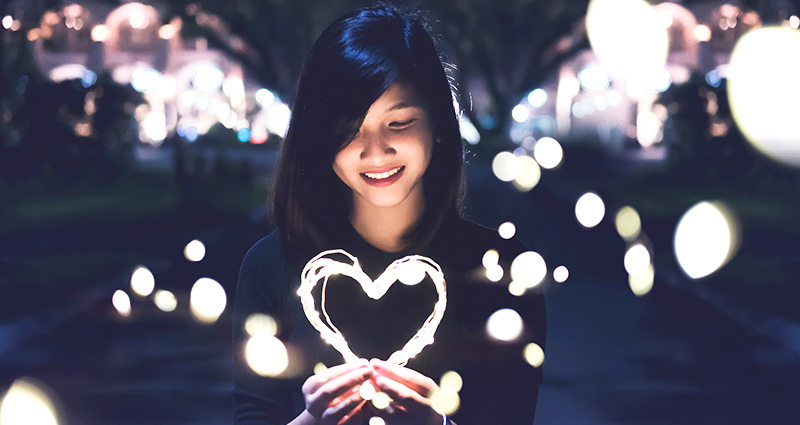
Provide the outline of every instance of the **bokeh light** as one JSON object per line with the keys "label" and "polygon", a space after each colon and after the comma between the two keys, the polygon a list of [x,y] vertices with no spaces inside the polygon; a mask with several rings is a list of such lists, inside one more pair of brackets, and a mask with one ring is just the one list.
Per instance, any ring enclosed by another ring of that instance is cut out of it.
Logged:
{"label": "bokeh light", "polygon": [[313,370],[314,375],[319,374],[327,370],[327,366],[325,366],[325,364],[321,362],[316,363]]}
{"label": "bokeh light", "polygon": [[527,97],[528,102],[533,106],[538,108],[542,106],[546,103],[547,99],[547,94],[542,88],[537,88],[529,93]]}
{"label": "bokeh light", "polygon": [[649,293],[652,289],[654,282],[654,269],[652,263],[643,271],[636,275],[629,275],[629,284],[631,291],[637,296],[643,296]]}
{"label": "bokeh light", "polygon": [[97,25],[92,28],[91,33],[91,37],[93,41],[97,42],[101,42],[106,40],[108,36],[109,32],[108,28],[104,25],[100,24],[102,25]]}
{"label": "bokeh light", "polygon": [[265,333],[261,333],[254,336],[250,337],[245,347],[245,358],[248,364],[253,371],[262,376],[276,376],[281,374],[288,368],[289,362],[288,352],[282,341],[275,337]]}
{"label": "bokeh light", "polygon": [[689,208],[678,221],[674,236],[674,252],[679,265],[686,275],[693,279],[697,279],[710,275],[726,264],[735,254],[739,242],[738,221],[734,213],[728,206],[719,201],[708,202],[704,201],[696,204]]}
{"label": "bokeh light", "polygon": [[131,303],[129,295],[125,291],[121,290],[116,290],[112,297],[112,304],[119,314],[124,317],[130,316],[131,312]]}
{"label": "bokeh light", "polygon": [[130,282],[132,291],[136,294],[143,297],[149,296],[155,288],[155,280],[153,275],[147,267],[143,266],[138,266],[132,274]]}
{"label": "bokeh light", "polygon": [[265,108],[270,106],[274,103],[275,99],[275,95],[269,90],[265,88],[261,88],[256,92],[255,97],[256,100],[259,105]]}
{"label": "bokeh light", "polygon": [[444,387],[449,388],[456,392],[460,391],[463,385],[463,379],[460,374],[454,371],[450,370],[443,374],[440,380],[440,387]]}
{"label": "bokeh light", "polygon": [[42,383],[29,378],[20,378],[13,382],[3,398],[0,407],[0,424],[5,425],[58,425],[57,414],[54,402],[48,394],[52,391]]}
{"label": "bokeh light", "polygon": [[208,92],[214,91],[218,89],[222,86],[224,79],[224,75],[222,71],[218,66],[209,63],[201,65],[197,70],[192,79],[193,86],[198,90]]}
{"label": "bokeh light", "polygon": [[547,273],[547,267],[545,261],[541,255],[533,251],[527,251],[518,255],[513,261],[510,267],[510,273],[512,281],[518,282],[527,288],[531,288],[541,283]]}
{"label": "bokeh light", "polygon": [[628,242],[637,238],[641,232],[641,220],[638,211],[632,207],[628,206],[622,206],[617,212],[615,216],[615,227],[620,236]]}
{"label": "bokeh light", "polygon": [[161,310],[165,312],[170,312],[174,311],[177,307],[177,300],[175,296],[172,292],[165,290],[159,290],[155,292],[153,300],[155,305]]}
{"label": "bokeh light", "polygon": [[392,401],[388,394],[382,392],[378,392],[372,399],[371,401],[374,407],[380,410],[386,409],[390,405]]}
{"label": "bokeh light", "polygon": [[193,262],[197,262],[201,261],[204,257],[206,253],[206,249],[204,244],[200,241],[195,239],[191,241],[185,246],[184,251],[184,255],[186,259]]}
{"label": "bokeh light", "polygon": [[199,322],[206,323],[212,323],[216,321],[225,309],[227,302],[227,298],[224,288],[215,280],[208,278],[201,278],[196,281],[191,290],[190,295],[190,307],[193,315]]}
{"label": "bokeh light", "polygon": [[144,93],[156,90],[159,86],[162,76],[160,72],[151,68],[137,68],[132,72],[130,81],[131,85],[136,91]]}
{"label": "bokeh light", "polygon": [[490,337],[496,340],[507,342],[517,339],[522,333],[524,325],[521,317],[516,310],[508,308],[504,308],[498,310],[491,314],[486,323],[486,330]]}
{"label": "bokeh light", "polygon": [[504,151],[497,154],[493,160],[492,165],[492,170],[497,178],[502,181],[509,182],[515,179],[519,173],[520,169],[519,158],[511,152]]}
{"label": "bokeh light", "polygon": [[359,394],[363,400],[372,400],[377,393],[375,388],[370,381],[367,381],[362,384],[359,389]]}
{"label": "bokeh light", "polygon": [[649,251],[643,244],[637,243],[628,248],[624,256],[624,266],[627,272],[631,275],[637,275],[643,273],[651,263],[651,256]]}
{"label": "bokeh light", "polygon": [[487,269],[494,266],[498,264],[499,260],[499,255],[498,251],[494,249],[491,249],[486,251],[482,258],[482,265]]}
{"label": "bokeh light", "polygon": [[521,192],[526,192],[531,190],[539,183],[541,176],[541,170],[539,165],[532,157],[525,155],[518,157],[519,163],[519,172],[516,177],[512,182],[514,187]]}
{"label": "bokeh light", "polygon": [[486,275],[487,279],[493,282],[498,282],[503,278],[504,272],[502,265],[496,264],[492,266],[487,268],[486,269]]}
{"label": "bokeh light", "polygon": [[597,64],[591,64],[580,70],[578,76],[578,80],[580,84],[585,90],[592,91],[601,91],[606,89],[610,83],[610,79],[603,67]]}
{"label": "bokeh light", "polygon": [[269,315],[261,313],[253,313],[245,320],[245,330],[251,337],[260,334],[266,334],[274,337],[277,333],[277,322]]}
{"label": "bokeh light", "polygon": [[800,166],[800,127],[797,122],[800,112],[800,53],[800,31],[788,28],[762,28],[753,30],[742,36],[734,47],[728,68],[728,94],[732,114],[739,128],[754,147],[776,161],[793,166]]}
{"label": "bokeh light", "polygon": [[512,110],[512,118],[516,121],[522,123],[528,120],[530,116],[528,108],[522,104],[517,104]]}
{"label": "bokeh light", "polygon": [[601,222],[605,214],[605,206],[600,196],[592,192],[587,192],[578,199],[576,203],[575,210],[576,218],[581,225],[588,228],[594,227]]}
{"label": "bokeh light", "polygon": [[516,234],[516,229],[515,225],[511,222],[503,222],[498,228],[498,233],[501,238],[506,239],[511,239]]}
{"label": "bokeh light", "polygon": [[587,34],[592,48],[602,63],[614,74],[630,79],[645,79],[648,74],[664,67],[668,52],[668,42],[667,31],[660,16],[649,4],[642,0],[590,0],[586,18]]}
{"label": "bokeh light", "polygon": [[538,344],[534,343],[528,343],[524,348],[523,352],[523,356],[526,362],[532,366],[538,368],[543,364],[545,357],[544,351],[542,349]]}
{"label": "bokeh light", "polygon": [[563,265],[559,265],[561,266],[556,267],[553,272],[553,278],[555,282],[562,283],[564,282],[568,279],[569,275],[569,271],[567,267]]}
{"label": "bokeh light", "polygon": [[553,169],[560,165],[563,159],[563,149],[558,141],[550,137],[544,137],[539,139],[534,146],[533,155],[536,161],[542,168],[549,169]]}
{"label": "bokeh light", "polygon": [[525,294],[528,288],[522,283],[518,281],[513,280],[508,284],[508,289],[509,293],[515,296],[521,296]]}
{"label": "bokeh light", "polygon": [[709,27],[705,25],[698,25],[694,28],[693,33],[696,39],[701,42],[707,42],[711,40],[712,33]]}
{"label": "bokeh light", "polygon": [[[386,423],[384,419],[378,416],[374,416],[369,419],[368,424],[371,425],[386,425]],[[373,405],[374,403],[374,397],[373,399]],[[388,407],[388,406],[389,405],[385,406]]]}
{"label": "bokeh light", "polygon": [[430,397],[431,407],[437,412],[444,415],[451,415],[455,413],[460,406],[460,398],[457,392],[447,387],[440,387],[433,391]]}
{"label": "bokeh light", "polygon": [[411,286],[418,284],[425,278],[426,272],[423,264],[415,261],[411,261],[399,265],[396,271],[398,279],[401,283]]}

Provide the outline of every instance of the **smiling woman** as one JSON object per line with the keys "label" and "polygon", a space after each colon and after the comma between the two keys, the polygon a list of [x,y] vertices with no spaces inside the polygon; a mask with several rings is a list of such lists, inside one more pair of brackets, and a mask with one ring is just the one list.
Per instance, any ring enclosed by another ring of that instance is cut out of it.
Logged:
{"label": "smiling woman", "polygon": [[[273,219],[277,230],[251,247],[242,264],[235,302],[233,327],[237,367],[233,392],[236,424],[440,424],[452,421],[463,425],[492,423],[532,424],[542,375],[540,367],[524,359],[526,346],[545,347],[545,310],[539,285],[515,296],[508,292],[509,277],[499,285],[488,281],[482,262],[486,251],[494,250],[499,271],[528,248],[512,237],[501,238],[497,232],[461,219],[463,149],[449,82],[437,50],[420,15],[386,4],[354,11],[337,20],[321,33],[304,65],[290,123],[275,176]],[[272,374],[248,364],[245,354],[256,343],[246,329],[248,317],[266,315],[275,320],[277,331],[269,337],[275,350],[288,353],[288,363]],[[486,322],[497,310],[517,319],[513,333],[498,338],[487,332]],[[458,389],[440,388],[435,381],[456,371],[464,383]],[[407,270],[407,259],[425,259],[426,270]]]}

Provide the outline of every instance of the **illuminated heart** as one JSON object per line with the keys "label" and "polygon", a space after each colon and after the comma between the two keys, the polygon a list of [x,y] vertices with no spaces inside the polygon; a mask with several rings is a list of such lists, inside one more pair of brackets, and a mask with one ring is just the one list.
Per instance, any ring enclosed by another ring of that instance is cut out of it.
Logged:
{"label": "illuminated heart", "polygon": [[[297,292],[300,297],[303,309],[309,321],[319,332],[322,338],[343,355],[345,362],[355,361],[360,358],[353,353],[343,335],[332,323],[327,313],[323,299],[320,304],[325,321],[321,320],[321,315],[316,309],[312,290],[322,279],[323,283],[322,294],[324,295],[329,277],[333,275],[344,275],[356,280],[367,295],[374,300],[379,300],[398,279],[410,285],[422,280],[427,273],[436,287],[438,298],[432,312],[423,325],[403,347],[391,354],[387,362],[405,366],[409,359],[417,355],[424,347],[433,343],[433,336],[441,321],[446,307],[446,288],[444,276],[438,264],[426,257],[415,255],[407,256],[395,261],[374,281],[362,270],[356,257],[341,249],[322,252],[308,262],[301,273],[301,284]],[[350,263],[344,263],[329,257],[336,254],[343,255],[350,259]]]}

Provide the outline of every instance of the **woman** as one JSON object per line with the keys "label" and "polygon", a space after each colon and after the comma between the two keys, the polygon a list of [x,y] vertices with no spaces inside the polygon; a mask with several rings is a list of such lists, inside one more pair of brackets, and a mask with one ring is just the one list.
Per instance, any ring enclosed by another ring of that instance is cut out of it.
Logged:
{"label": "woman", "polygon": [[[234,394],[236,424],[315,424],[364,423],[376,415],[389,424],[438,424],[451,421],[462,424],[532,424],[542,371],[525,363],[521,348],[532,341],[544,347],[545,329],[544,301],[540,292],[514,298],[502,284],[487,281],[481,261],[486,250],[497,249],[503,266],[527,249],[517,240],[504,240],[492,231],[461,219],[463,151],[450,86],[436,48],[420,15],[387,5],[379,5],[345,14],[322,32],[304,64],[291,121],[276,171],[273,216],[277,230],[254,245],[243,260],[235,303],[234,334],[236,369]],[[395,259],[414,254],[430,258],[440,266],[447,284],[447,307],[432,343],[402,366],[383,361],[410,339],[431,312],[438,296],[429,278],[414,286],[393,285],[382,299],[371,301],[351,279],[332,276],[324,293],[317,292],[317,298],[326,297],[323,306],[361,360],[342,364],[342,355],[325,343],[306,318],[297,293],[304,264],[318,253],[337,248],[354,255],[370,279],[376,279]],[[250,370],[244,360],[245,320],[253,313],[267,313],[278,322],[278,336],[290,350],[290,367],[281,377],[262,377]],[[463,377],[459,411],[449,419],[432,409],[430,397],[443,373],[453,369]],[[525,322],[525,332],[512,342],[499,342],[489,338],[484,330],[487,317],[500,308],[516,309]],[[367,381],[392,400],[388,407],[379,409],[363,399],[358,389]],[[330,367],[322,374],[312,374],[318,362]]]}

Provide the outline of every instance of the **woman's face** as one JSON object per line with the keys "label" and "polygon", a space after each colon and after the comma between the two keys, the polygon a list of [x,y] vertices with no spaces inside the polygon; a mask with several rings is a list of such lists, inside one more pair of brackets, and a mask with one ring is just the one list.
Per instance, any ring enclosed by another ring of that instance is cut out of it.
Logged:
{"label": "woman's face", "polygon": [[393,207],[403,205],[419,211],[424,207],[423,176],[430,162],[434,144],[434,132],[431,116],[422,98],[411,84],[394,83],[371,105],[354,139],[335,156],[333,170],[344,183],[352,189],[355,212],[364,207]]}

